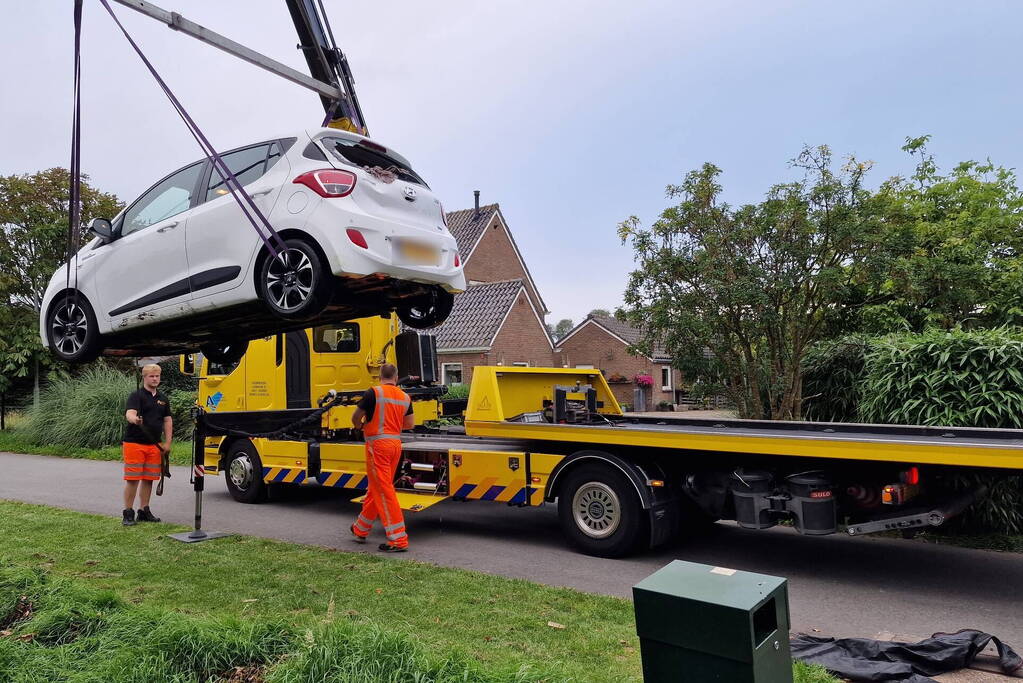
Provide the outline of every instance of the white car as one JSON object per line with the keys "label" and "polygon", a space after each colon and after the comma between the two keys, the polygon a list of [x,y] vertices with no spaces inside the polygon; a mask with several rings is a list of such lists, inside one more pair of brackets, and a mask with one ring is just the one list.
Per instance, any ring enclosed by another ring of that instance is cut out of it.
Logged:
{"label": "white car", "polygon": [[40,319],[40,337],[62,361],[82,362],[100,355],[150,355],[182,353],[200,349],[214,360],[227,363],[243,354],[248,340],[323,323],[395,311],[407,326],[424,329],[441,323],[450,313],[454,294],[466,287],[456,243],[447,227],[442,205],[404,157],[365,137],[324,127],[222,153],[224,161],[284,241],[285,250],[274,258],[208,160],[197,161],[161,179],[113,219],[95,219],[88,229],[96,236],[78,252],[69,277],[67,265],[55,272],[44,294]]}

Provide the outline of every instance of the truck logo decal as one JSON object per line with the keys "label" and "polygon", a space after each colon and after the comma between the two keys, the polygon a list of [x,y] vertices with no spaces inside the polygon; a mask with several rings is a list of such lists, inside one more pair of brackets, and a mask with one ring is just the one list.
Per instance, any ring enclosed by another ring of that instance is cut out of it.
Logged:
{"label": "truck logo decal", "polygon": [[207,399],[206,406],[208,411],[212,412],[216,410],[219,404],[223,398],[223,393],[218,391],[214,394],[210,395]]}

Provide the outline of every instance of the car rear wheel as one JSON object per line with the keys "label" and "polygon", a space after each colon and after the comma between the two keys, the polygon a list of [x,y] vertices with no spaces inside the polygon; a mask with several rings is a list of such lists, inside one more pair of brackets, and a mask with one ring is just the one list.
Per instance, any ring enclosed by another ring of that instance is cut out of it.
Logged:
{"label": "car rear wheel", "polygon": [[212,363],[223,365],[232,365],[240,361],[246,352],[249,344],[248,340],[235,340],[223,343],[206,345],[200,347],[201,353]]}
{"label": "car rear wheel", "polygon": [[52,351],[60,360],[71,363],[83,363],[95,359],[102,351],[99,332],[95,316],[91,306],[81,294],[72,293],[63,295],[52,306],[47,316],[46,326],[49,344]]}
{"label": "car rear wheel", "polygon": [[312,317],[320,313],[328,305],[333,276],[316,249],[304,240],[292,238],[284,241],[285,248],[276,256],[270,255],[263,261],[257,284],[259,297],[275,316],[287,319],[298,319]]}
{"label": "car rear wheel", "polygon": [[452,294],[440,288],[435,288],[428,297],[411,305],[397,307],[396,312],[400,320],[407,326],[414,329],[425,329],[437,326],[444,322],[450,314],[453,307],[454,298]]}

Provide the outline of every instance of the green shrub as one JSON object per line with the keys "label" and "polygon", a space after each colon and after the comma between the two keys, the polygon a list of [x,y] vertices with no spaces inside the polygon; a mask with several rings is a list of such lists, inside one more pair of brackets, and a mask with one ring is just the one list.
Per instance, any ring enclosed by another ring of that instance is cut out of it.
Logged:
{"label": "green shrub", "polygon": [[865,358],[864,374],[860,384],[859,416],[862,421],[937,426],[1022,428],[1023,424],[1023,332],[1014,329],[1001,328],[966,332],[961,330],[947,332],[935,330],[917,334],[901,334],[879,338],[872,342]]}
{"label": "green shrub", "polygon": [[137,388],[136,379],[103,365],[95,365],[75,378],[65,377],[57,378],[41,391],[39,402],[28,410],[25,420],[17,431],[35,445],[56,444],[88,448],[93,448],[120,443],[123,437],[125,405],[128,395]]}
{"label": "green shrub", "polygon": [[468,398],[469,394],[469,385],[458,383],[448,385],[446,394],[441,398],[446,399],[457,399]]}
{"label": "green shrub", "polygon": [[843,338],[819,343],[810,349],[804,357],[802,366],[803,378],[803,404],[802,413],[803,419],[815,421],[836,422],[857,421],[859,382],[863,374],[865,354],[869,346],[870,338],[860,335],[853,335]]}
{"label": "green shrub", "polygon": [[194,423],[190,412],[197,399],[197,391],[176,389],[166,392],[170,403],[173,421],[175,438],[180,439],[191,439]]}
{"label": "green shrub", "polygon": [[185,391],[196,392],[198,388],[198,378],[182,374],[179,368],[179,358],[176,356],[171,359],[165,360],[159,363],[161,370],[161,381],[160,390],[169,396],[173,391]]}

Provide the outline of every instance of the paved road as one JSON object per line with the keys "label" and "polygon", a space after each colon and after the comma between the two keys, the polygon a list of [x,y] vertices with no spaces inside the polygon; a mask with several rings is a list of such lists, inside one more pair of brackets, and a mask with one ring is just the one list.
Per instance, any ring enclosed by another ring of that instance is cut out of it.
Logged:
{"label": "paved road", "polygon": [[[628,597],[632,585],[675,558],[788,577],[793,629],[838,636],[927,636],[934,632],[973,628],[991,632],[1023,651],[1023,556],[879,538],[804,537],[787,528],[752,532],[724,524],[704,538],[623,560],[607,560],[579,555],[564,547],[553,508],[529,509],[508,508],[498,503],[446,502],[407,518],[413,550],[405,557],[587,591]],[[359,552],[374,552],[375,545],[362,546],[349,542],[346,529],[357,509],[342,492],[312,486],[284,491],[267,505],[242,505],[231,500],[219,476],[207,479],[204,527]],[[120,463],[0,453],[0,497],[120,517]],[[194,505],[186,468],[175,468],[165,496],[154,500],[153,508],[165,521],[191,525]]]}

